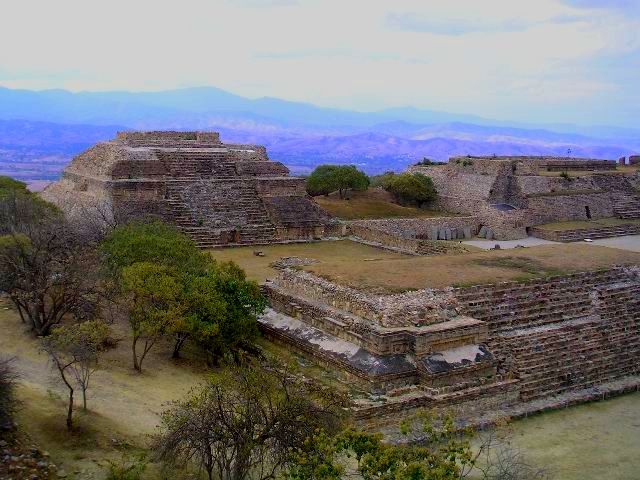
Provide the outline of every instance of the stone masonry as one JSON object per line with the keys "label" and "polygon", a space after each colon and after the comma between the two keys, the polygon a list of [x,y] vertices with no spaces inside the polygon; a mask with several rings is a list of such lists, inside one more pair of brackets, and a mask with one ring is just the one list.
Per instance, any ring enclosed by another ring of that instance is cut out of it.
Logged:
{"label": "stone masonry", "polygon": [[306,195],[303,179],[288,176],[288,170],[282,163],[269,160],[265,147],[250,145],[222,144],[216,132],[121,132],[114,140],[98,144],[76,157],[65,170],[62,179],[48,187],[43,193],[44,198],[57,204],[67,212],[85,215],[95,213],[112,218],[158,218],[174,224],[203,247],[242,244],[254,244],[313,239],[341,233],[343,228]]}
{"label": "stone masonry", "polygon": [[[606,173],[616,168],[616,161],[551,157],[468,157],[452,157],[446,166],[412,166],[409,171],[422,173],[432,178],[438,192],[438,206],[447,211],[476,216],[482,234],[489,232],[488,237],[504,240],[524,238],[531,227],[552,222],[595,219],[614,217],[625,218],[640,218],[640,174]],[[546,172],[583,171],[579,176],[553,176]]]}
{"label": "stone masonry", "polygon": [[369,390],[375,397],[356,401],[355,417],[362,424],[379,428],[385,424],[393,424],[417,409],[452,410],[462,421],[481,422],[488,416],[515,415],[566,404],[566,398],[589,400],[607,392],[624,391],[640,384],[640,269],[636,267],[614,267],[607,270],[578,273],[522,282],[517,281],[469,287],[421,290],[393,295],[374,295],[332,283],[307,272],[286,269],[264,287],[273,309],[259,319],[266,336],[292,346],[341,372],[345,377]]}

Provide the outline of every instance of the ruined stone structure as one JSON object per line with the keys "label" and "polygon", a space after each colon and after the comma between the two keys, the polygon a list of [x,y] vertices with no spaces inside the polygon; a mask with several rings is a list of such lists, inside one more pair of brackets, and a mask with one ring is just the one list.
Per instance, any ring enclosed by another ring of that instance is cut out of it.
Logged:
{"label": "ruined stone structure", "polygon": [[[479,232],[478,218],[470,216],[460,217],[411,218],[370,220],[350,221],[347,227],[347,232],[353,240],[405,253],[420,255],[436,255],[465,252],[464,246],[460,245],[461,240],[470,239]],[[458,242],[451,242],[451,240],[458,240]]]}
{"label": "ruined stone structure", "polygon": [[100,143],[76,157],[65,170],[62,179],[47,188],[42,195],[70,213],[98,209],[111,216],[138,217],[156,217],[175,224],[203,247],[238,244],[268,243],[317,238],[341,233],[343,228],[306,195],[303,179],[288,176],[288,170],[282,163],[270,161],[263,146],[223,144],[215,132],[122,132],[112,141]]}
{"label": "ruined stone structure", "polygon": [[[507,240],[526,237],[528,227],[560,221],[598,219],[611,217],[628,218],[640,218],[640,174],[607,173],[616,168],[616,161],[573,159],[550,157],[469,157],[452,157],[445,167],[413,166],[409,171],[422,173],[431,177],[438,191],[440,207],[449,211],[476,216],[484,237]],[[550,176],[543,173],[559,171],[585,171],[579,176]]]}
{"label": "ruined stone structure", "polygon": [[428,289],[393,295],[374,295],[329,282],[310,273],[285,269],[279,277],[264,286],[273,309],[260,320],[262,329],[269,337],[285,343],[335,368],[370,392],[369,396],[356,401],[355,416],[361,423],[375,426],[392,425],[418,408],[453,410],[460,419],[476,423],[494,420],[501,416],[515,416],[638,388],[640,381],[640,267],[614,267],[609,270],[579,273],[523,282],[511,282],[462,288]]}

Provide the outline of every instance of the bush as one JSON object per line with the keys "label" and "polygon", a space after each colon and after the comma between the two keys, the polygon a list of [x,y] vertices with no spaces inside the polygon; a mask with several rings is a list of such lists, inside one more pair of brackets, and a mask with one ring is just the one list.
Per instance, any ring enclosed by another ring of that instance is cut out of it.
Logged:
{"label": "bush", "polygon": [[430,166],[437,165],[440,163],[424,157],[423,160],[420,161],[414,164],[416,166]]}
{"label": "bush", "polygon": [[12,367],[11,360],[7,358],[0,358],[0,431],[4,427],[11,424],[16,407],[15,390],[17,375]]}
{"label": "bush", "polygon": [[306,186],[306,190],[311,196],[326,195],[333,192],[338,191],[341,198],[345,198],[347,190],[365,191],[369,186],[370,182],[367,175],[352,165],[321,165],[316,168],[307,179]]}
{"label": "bush", "polygon": [[419,173],[412,174],[407,173],[391,176],[385,181],[384,188],[393,194],[397,202],[402,203],[420,204],[435,200],[437,194],[431,178]]}

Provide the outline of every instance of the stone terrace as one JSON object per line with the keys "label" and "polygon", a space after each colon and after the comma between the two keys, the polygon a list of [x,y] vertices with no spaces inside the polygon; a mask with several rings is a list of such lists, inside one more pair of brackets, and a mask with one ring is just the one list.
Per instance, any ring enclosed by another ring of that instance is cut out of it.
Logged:
{"label": "stone terrace", "polygon": [[452,409],[462,418],[471,421],[497,411],[536,410],[533,401],[635,378],[640,372],[640,269],[636,267],[615,267],[602,270],[565,275],[522,282],[508,282],[452,289],[420,290],[398,295],[373,295],[331,283],[306,272],[285,270],[279,278],[264,285],[274,311],[261,320],[263,331],[272,338],[290,345],[329,364],[384,398],[383,402],[364,400],[357,402],[356,418],[364,424],[393,423],[417,408]]}
{"label": "stone terrace", "polygon": [[303,179],[288,176],[288,170],[283,164],[269,160],[264,147],[252,145],[222,144],[216,132],[122,132],[115,140],[98,144],[75,158],[65,170],[62,180],[53,184],[43,192],[43,196],[69,212],[86,211],[97,207],[115,217],[155,217],[173,223],[190,236],[203,248],[227,245],[260,244],[312,239],[341,233],[341,226],[306,195]]}

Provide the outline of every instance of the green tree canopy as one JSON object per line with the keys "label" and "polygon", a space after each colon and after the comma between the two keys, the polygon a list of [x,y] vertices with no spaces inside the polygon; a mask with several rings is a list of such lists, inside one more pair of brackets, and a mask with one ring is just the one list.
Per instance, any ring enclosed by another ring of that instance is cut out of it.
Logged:
{"label": "green tree canopy", "polygon": [[307,179],[306,188],[308,193],[313,196],[324,195],[337,191],[339,192],[340,198],[344,198],[348,190],[365,191],[369,186],[369,179],[367,175],[352,165],[321,165],[316,168]]}
{"label": "green tree canopy", "polygon": [[174,227],[158,221],[147,223],[136,222],[120,226],[113,230],[102,243],[102,250],[105,255],[105,262],[111,273],[117,275],[126,267],[138,262],[148,262],[173,267],[183,272],[205,272],[210,262],[210,256],[199,250],[193,241]]}
{"label": "green tree canopy", "polygon": [[402,174],[388,176],[385,181],[383,187],[388,191],[393,194],[397,201],[401,203],[409,203],[420,204],[435,200],[438,195],[431,179],[431,178],[419,173],[404,173]]}
{"label": "green tree canopy", "polygon": [[[127,308],[133,335],[134,367],[138,370],[149,349],[153,347],[161,336],[172,335],[175,341],[173,355],[177,359],[183,346],[188,339],[206,352],[208,363],[215,364],[220,357],[230,354],[235,355],[238,349],[248,346],[258,333],[257,318],[267,305],[256,282],[248,280],[243,270],[232,262],[215,262],[208,253],[200,251],[192,241],[174,228],[158,222],[148,224],[136,223],[116,228],[102,244],[106,265],[127,300]],[[137,341],[143,341],[143,347],[139,356],[135,354]]]}

